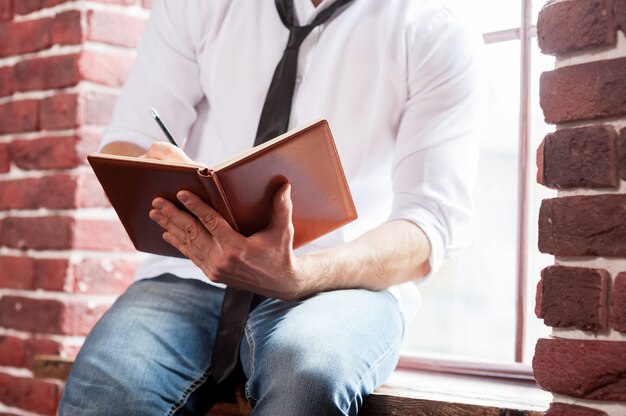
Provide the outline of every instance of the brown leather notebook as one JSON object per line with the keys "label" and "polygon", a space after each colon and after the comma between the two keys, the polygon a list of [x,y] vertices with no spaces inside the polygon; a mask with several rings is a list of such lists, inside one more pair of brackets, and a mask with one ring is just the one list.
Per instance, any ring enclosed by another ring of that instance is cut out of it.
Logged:
{"label": "brown leather notebook", "polygon": [[273,195],[284,183],[289,182],[292,188],[294,234],[294,248],[301,246],[356,219],[357,215],[328,123],[324,119],[289,132],[212,167],[206,168],[195,165],[97,153],[89,155],[88,159],[105,192],[136,248],[141,251],[169,256],[184,257],[161,238],[163,229],[148,218],[153,198],[160,196],[184,209],[175,196],[179,190],[188,190],[197,195],[222,215],[234,229],[247,236],[268,227],[271,218]]}

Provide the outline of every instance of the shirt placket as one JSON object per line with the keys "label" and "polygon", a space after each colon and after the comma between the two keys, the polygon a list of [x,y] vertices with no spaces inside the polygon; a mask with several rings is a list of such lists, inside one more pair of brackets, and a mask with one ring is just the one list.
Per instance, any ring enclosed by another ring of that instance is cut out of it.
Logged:
{"label": "shirt placket", "polygon": [[292,112],[290,116],[289,129],[311,120],[299,120],[298,107],[297,103],[300,97],[303,86],[307,81],[319,41],[324,25],[324,23],[314,28],[310,34],[307,37],[300,49],[293,99]]}

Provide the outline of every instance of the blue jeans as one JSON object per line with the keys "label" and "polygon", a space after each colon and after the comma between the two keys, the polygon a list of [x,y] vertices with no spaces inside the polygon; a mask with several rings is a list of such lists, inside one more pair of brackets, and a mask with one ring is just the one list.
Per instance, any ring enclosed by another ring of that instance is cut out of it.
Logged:
{"label": "blue jeans", "polygon": [[[395,367],[403,332],[403,323],[395,298],[386,291],[343,290],[319,294],[304,300],[287,302],[271,299],[264,300],[250,314],[239,354],[247,378],[246,393],[253,408],[253,415],[291,416],[296,415],[356,415],[365,397],[387,378]],[[91,331],[72,368],[59,409],[59,415],[197,415],[203,399],[200,389],[205,381],[224,290],[197,280],[181,279],[171,275],[163,275],[156,278],[136,281],[115,303]]]}

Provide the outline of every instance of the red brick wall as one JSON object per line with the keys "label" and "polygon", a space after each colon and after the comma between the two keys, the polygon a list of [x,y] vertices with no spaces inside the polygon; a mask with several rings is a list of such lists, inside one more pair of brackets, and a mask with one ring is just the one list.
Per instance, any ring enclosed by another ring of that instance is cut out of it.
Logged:
{"label": "red brick wall", "polygon": [[626,0],[564,0],[547,2],[538,18],[538,39],[542,52],[556,56],[556,68],[541,75],[540,101],[547,122],[556,124],[556,131],[546,136],[538,151],[538,183],[559,190],[557,198],[542,201],[539,222],[539,250],[555,255],[555,265],[544,269],[537,290],[536,314],[553,328],[552,337],[538,341],[533,362],[535,378],[540,386],[554,393],[555,401],[546,415],[626,415],[626,280],[626,36]]}
{"label": "red brick wall", "polygon": [[85,160],[85,155],[96,148],[105,125],[109,122],[116,96],[134,58],[134,47],[144,27],[151,0],[109,0],[89,1],[49,0],[0,0],[0,414],[20,414],[24,411],[54,416],[62,386],[53,381],[32,379],[33,355],[42,353],[71,356],[75,354],[92,325],[131,280],[137,257]]}

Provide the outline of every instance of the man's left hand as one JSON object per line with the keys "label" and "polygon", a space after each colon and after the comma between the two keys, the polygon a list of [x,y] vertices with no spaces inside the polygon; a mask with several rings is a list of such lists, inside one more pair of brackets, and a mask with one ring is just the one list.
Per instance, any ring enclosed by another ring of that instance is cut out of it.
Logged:
{"label": "man's left hand", "polygon": [[244,237],[232,228],[221,215],[195,195],[187,191],[178,191],[177,198],[195,217],[177,208],[170,202],[162,198],[155,198],[149,217],[164,229],[163,239],[176,248],[184,255],[195,263],[211,281],[246,290],[269,297],[283,299],[296,299],[315,292],[313,282],[306,278],[293,251],[293,235],[291,189],[289,184],[285,184],[274,196],[272,221],[267,228],[249,237]]}

